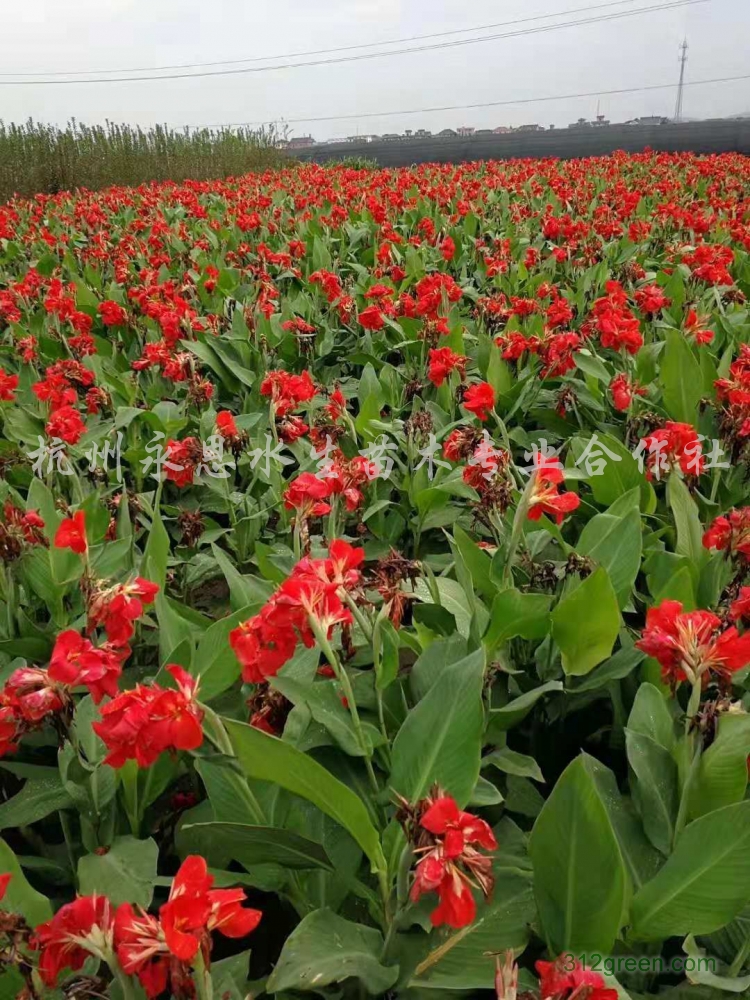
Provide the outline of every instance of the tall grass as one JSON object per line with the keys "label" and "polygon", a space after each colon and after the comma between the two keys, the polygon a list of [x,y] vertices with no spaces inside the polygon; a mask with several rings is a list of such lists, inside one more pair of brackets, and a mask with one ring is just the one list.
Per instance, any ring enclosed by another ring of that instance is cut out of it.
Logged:
{"label": "tall grass", "polygon": [[16,194],[29,196],[39,193],[51,193],[83,187],[97,189],[112,185],[135,185],[153,180],[214,179],[265,168],[281,163],[284,156],[275,148],[276,134],[268,129],[176,131],[165,126],[143,129],[126,125],[84,126],[72,120],[65,129],[28,120],[25,124],[6,124],[0,121],[0,204]]}

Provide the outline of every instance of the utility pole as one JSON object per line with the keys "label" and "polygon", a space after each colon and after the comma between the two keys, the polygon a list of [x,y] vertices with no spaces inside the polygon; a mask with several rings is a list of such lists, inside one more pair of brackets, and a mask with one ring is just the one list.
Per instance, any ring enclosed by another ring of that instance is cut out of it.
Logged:
{"label": "utility pole", "polygon": [[687,58],[688,44],[685,38],[680,47],[681,52],[680,63],[680,75],[674,117],[673,121],[678,122],[681,120],[683,108],[683,100],[685,69]]}

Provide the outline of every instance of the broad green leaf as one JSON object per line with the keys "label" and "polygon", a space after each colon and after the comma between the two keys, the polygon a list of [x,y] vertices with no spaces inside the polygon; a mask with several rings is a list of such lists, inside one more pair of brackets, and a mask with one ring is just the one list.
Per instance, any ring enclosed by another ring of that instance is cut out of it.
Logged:
{"label": "broad green leaf", "polygon": [[248,776],[255,779],[273,782],[290,791],[307,799],[349,831],[368,857],[374,869],[384,869],[385,863],[378,834],[361,799],[320,764],[288,743],[246,724],[223,718],[223,723],[229,735],[241,766]]}
{"label": "broad green leaf", "polygon": [[272,589],[267,583],[256,578],[243,576],[236,568],[226,554],[217,545],[211,544],[212,553],[225,578],[230,590],[230,603],[233,611],[238,611],[248,606],[261,603],[269,597]]}
{"label": "broad green leaf", "polygon": [[241,673],[241,666],[229,643],[229,635],[240,623],[253,616],[259,608],[259,604],[252,604],[241,609],[211,625],[201,637],[195,654],[193,672],[200,676],[199,697],[204,701],[208,701],[223,693],[237,681]]}
{"label": "broad green leaf", "polygon": [[63,784],[58,768],[38,768],[39,775],[29,779],[18,793],[7,801],[0,804],[0,830],[16,827],[27,826],[59,810],[69,808],[73,805],[73,799]]}
{"label": "broad green leaf", "polygon": [[[436,581],[441,606],[454,616],[457,629],[461,635],[468,637],[471,628],[472,610],[468,603],[466,595],[461,585],[455,580],[443,577],[439,577]],[[429,605],[434,603],[429,587],[424,579],[420,579],[415,583],[414,592],[422,601]],[[483,628],[488,617],[485,610]]]}
{"label": "broad green leaf", "polygon": [[361,746],[349,712],[342,704],[335,683],[331,681],[319,681],[313,684],[304,684],[288,677],[278,676],[272,679],[272,686],[295,705],[305,705],[309,708],[314,720],[326,728],[344,752],[353,756],[371,755],[372,747],[370,739],[364,748]]}
{"label": "broad green leaf", "polygon": [[579,676],[587,674],[595,667],[610,656],[620,628],[621,620],[618,600],[606,569],[601,566],[574,590],[562,599],[552,613],[552,634],[562,653],[562,664],[565,674]]}
{"label": "broad green leaf", "polygon": [[0,910],[10,913],[20,913],[25,919],[32,928],[52,918],[52,907],[47,898],[32,887],[27,880],[16,856],[4,840],[0,840],[0,872],[12,874],[4,897],[0,902]]}
{"label": "broad green leaf", "polygon": [[559,692],[563,690],[563,684],[559,681],[550,681],[529,691],[510,701],[506,705],[499,708],[492,708],[489,713],[489,729],[493,732],[501,732],[512,728],[525,718],[540,698],[551,692]]}
{"label": "broad green leaf", "polygon": [[637,779],[633,791],[638,804],[644,829],[652,844],[666,857],[671,852],[679,803],[679,785],[677,765],[668,751],[648,736],[626,729],[625,733],[628,761]]}
{"label": "broad green leaf", "polygon": [[152,523],[145,549],[141,566],[141,575],[152,582],[158,583],[163,595],[165,585],[167,564],[170,548],[169,536],[163,524],[159,507],[161,492],[161,488],[157,488]]}
{"label": "broad green leaf", "polygon": [[506,746],[494,751],[482,759],[482,768],[491,765],[506,773],[522,777],[527,777],[543,783],[545,779],[537,763],[533,757],[512,751]]}
{"label": "broad green leaf", "polygon": [[703,382],[700,367],[684,334],[675,330],[667,330],[666,346],[661,358],[660,375],[660,382],[663,387],[663,397],[665,409],[671,418],[677,421],[691,424],[695,422],[699,405],[703,392]]}
{"label": "broad green leaf", "polygon": [[639,890],[632,902],[632,934],[635,939],[659,940],[676,935],[695,934],[709,934],[721,928],[739,914],[750,898],[750,800],[722,808],[703,816],[689,824],[678,838],[674,852],[656,876]]}
{"label": "broad green leaf", "polygon": [[534,907],[532,886],[528,876],[516,871],[496,870],[496,881],[492,897],[486,904],[479,902],[475,922],[457,931],[451,931],[439,941],[434,934],[428,939],[431,946],[415,967],[407,984],[412,988],[455,990],[488,990],[493,987],[495,966],[492,954],[510,949],[519,952],[524,948],[529,936],[528,926],[534,918]]}
{"label": "broad green leaf", "polygon": [[254,826],[235,822],[210,822],[198,824],[187,824],[182,828],[186,834],[197,827],[194,832],[199,835],[204,834],[217,844],[219,850],[246,867],[262,864],[275,863],[291,869],[321,868],[332,871],[333,866],[323,846],[288,830],[271,827]]}
{"label": "broad green leaf", "polygon": [[493,600],[497,591],[496,587],[491,578],[490,570],[491,562],[490,556],[478,546],[460,526],[456,525],[453,530],[453,538],[456,546],[468,570],[475,588],[484,597],[489,601]]}
{"label": "broad green leaf", "polygon": [[663,862],[663,859],[646,837],[634,811],[628,806],[628,802],[620,793],[614,773],[593,757],[583,754],[585,768],[595,783],[600,799],[606,810],[615,835],[632,884],[636,890],[654,876]]}
{"label": "broad green leaf", "polygon": [[569,688],[570,693],[580,693],[595,690],[630,675],[634,670],[645,658],[645,654],[634,646],[622,648],[588,675],[580,682]]}
{"label": "broad green leaf", "polygon": [[601,950],[605,954],[609,953],[621,928],[628,886],[627,873],[616,837],[594,780],[587,767],[584,756],[579,756],[563,772],[535,823],[530,840],[530,854],[534,868],[534,888],[543,928],[552,952]]}
{"label": "broad green leaf", "polygon": [[398,975],[398,966],[384,966],[381,962],[383,938],[378,930],[344,919],[328,909],[321,909],[308,914],[287,938],[274,969],[266,984],[267,992],[277,994],[288,990],[320,992],[323,987],[352,978],[358,979],[365,990],[372,995],[384,994],[395,982]]}
{"label": "broad green leaf", "polygon": [[719,720],[718,734],[713,743],[703,752],[698,767],[698,772],[691,787],[689,813],[692,819],[744,799],[748,783],[748,769],[747,762],[750,755],[750,714],[723,714]]}
{"label": "broad green leaf", "polygon": [[627,604],[641,564],[642,539],[640,511],[636,505],[625,516],[613,516],[608,513],[600,514],[591,519],[584,528],[576,546],[576,551],[581,555],[588,556],[607,570],[621,609]]}
{"label": "broad green leaf", "polygon": [[510,588],[499,593],[493,601],[489,626],[482,641],[489,654],[513,637],[520,636],[526,639],[543,639],[550,631],[550,617],[549,613],[551,598],[540,594],[525,594],[514,588]]}
{"label": "broad green leaf", "polygon": [[660,690],[651,683],[642,683],[638,688],[628,720],[628,728],[633,732],[645,735],[671,753],[674,747],[675,741],[674,721],[668,707],[667,700]]}
{"label": "broad green leaf", "polygon": [[697,582],[697,574],[708,559],[708,553],[702,544],[703,531],[697,506],[683,480],[677,474],[671,474],[667,484],[667,496],[674,518],[677,538],[676,543],[676,554],[689,558],[691,570]]}
{"label": "broad green leaf", "polygon": [[479,776],[482,728],[484,718],[482,696],[484,673],[484,655],[481,649],[459,663],[445,669],[423,699],[411,710],[396,737],[392,749],[392,770],[390,784],[394,790],[413,802],[423,797],[436,782],[463,806],[468,802]]}
{"label": "broad green leaf", "polygon": [[95,853],[81,857],[78,863],[78,882],[81,895],[105,895],[115,907],[127,901],[136,904],[145,910],[150,906],[157,872],[158,847],[154,839],[139,840],[131,836],[123,836],[115,839],[107,851],[101,854]]}

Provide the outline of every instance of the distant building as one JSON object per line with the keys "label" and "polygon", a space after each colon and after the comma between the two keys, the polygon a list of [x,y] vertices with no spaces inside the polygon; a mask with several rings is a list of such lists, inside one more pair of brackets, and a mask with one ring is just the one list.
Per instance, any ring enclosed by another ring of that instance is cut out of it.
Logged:
{"label": "distant building", "polygon": [[448,128],[442,130],[438,133],[438,137],[442,137],[446,138],[455,137],[457,136],[457,132],[455,130]]}
{"label": "distant building", "polygon": [[474,127],[463,126],[456,129],[457,135],[463,137],[467,137],[472,136],[475,132]]}
{"label": "distant building", "polygon": [[304,136],[297,136],[290,139],[287,146],[288,149],[298,149],[307,148],[315,145],[316,143],[314,138],[310,135]]}
{"label": "distant building", "polygon": [[476,136],[490,136],[494,134],[494,130],[487,128],[483,129],[477,129],[473,134]]}
{"label": "distant building", "polygon": [[403,138],[400,134],[390,133],[385,133],[380,137],[382,141],[395,141],[399,140]]}
{"label": "distant building", "polygon": [[495,134],[507,134],[512,132],[513,130],[512,128],[505,126],[500,126],[492,130]]}
{"label": "distant building", "polygon": [[661,116],[643,116],[645,117],[636,118],[625,122],[626,125],[657,125],[666,124],[670,121],[667,117]]}
{"label": "distant building", "polygon": [[425,138],[432,137],[432,131],[425,129],[417,129],[413,135],[417,138]]}
{"label": "distant building", "polygon": [[522,132],[537,132],[544,131],[544,127],[538,124],[534,123],[535,124],[527,124],[519,126],[515,131]]}

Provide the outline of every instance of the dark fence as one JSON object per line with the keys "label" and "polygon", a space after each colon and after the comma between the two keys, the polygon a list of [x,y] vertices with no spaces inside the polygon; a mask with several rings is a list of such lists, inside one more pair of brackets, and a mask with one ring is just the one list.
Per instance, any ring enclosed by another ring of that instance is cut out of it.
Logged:
{"label": "dark fence", "polygon": [[411,138],[387,141],[353,142],[317,146],[294,153],[301,160],[323,163],[348,157],[366,156],[384,167],[404,166],[424,162],[462,162],[493,159],[557,157],[567,159],[604,155],[619,150],[638,152],[647,148],[667,152],[688,151],[698,153],[738,152],[750,155],[750,119],[730,120],[721,119],[677,124],[616,125],[574,129],[558,129],[541,132],[518,132],[490,136]]}

